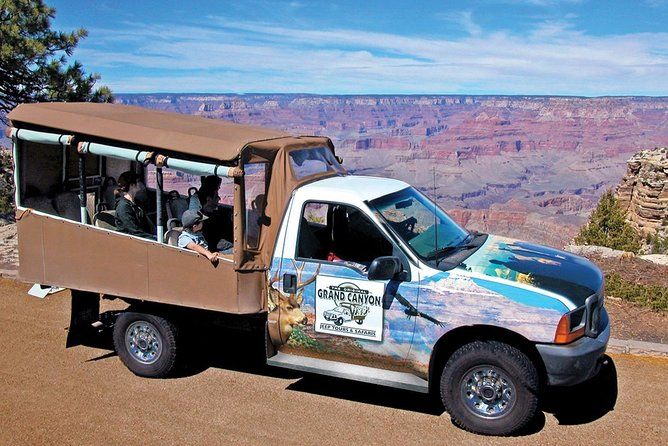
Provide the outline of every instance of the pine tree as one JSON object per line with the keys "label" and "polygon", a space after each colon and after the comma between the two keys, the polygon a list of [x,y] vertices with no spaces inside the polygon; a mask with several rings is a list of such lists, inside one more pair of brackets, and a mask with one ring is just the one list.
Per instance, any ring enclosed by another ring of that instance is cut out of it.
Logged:
{"label": "pine tree", "polygon": [[626,220],[624,212],[620,206],[612,191],[608,190],[601,198],[596,208],[592,213],[587,224],[581,230],[575,240],[577,244],[604,246],[609,248],[637,253],[640,249],[641,245],[638,235]]}
{"label": "pine tree", "polygon": [[87,37],[87,32],[84,28],[71,32],[59,32],[51,30],[51,21],[55,16],[55,9],[48,6],[41,0],[0,0],[0,119],[5,120],[4,115],[20,103],[27,102],[54,101],[78,101],[113,102],[113,97],[110,90],[106,87],[94,89],[95,83],[101,78],[97,73],[86,74],[81,65],[75,61],[69,66],[67,58],[71,56],[80,39]]}

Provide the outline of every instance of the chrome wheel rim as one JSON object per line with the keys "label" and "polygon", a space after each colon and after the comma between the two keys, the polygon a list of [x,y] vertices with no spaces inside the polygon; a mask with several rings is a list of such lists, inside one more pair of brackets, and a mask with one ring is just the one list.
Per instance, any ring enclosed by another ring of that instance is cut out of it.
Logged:
{"label": "chrome wheel rim", "polygon": [[462,401],[467,409],[477,417],[489,419],[501,418],[509,413],[515,405],[516,399],[515,385],[504,370],[490,365],[480,365],[470,369],[464,374],[460,385]]}
{"label": "chrome wheel rim", "polygon": [[156,327],[148,321],[136,321],[129,325],[126,331],[126,346],[133,358],[143,364],[151,364],[158,360],[161,354],[163,345],[161,337]]}

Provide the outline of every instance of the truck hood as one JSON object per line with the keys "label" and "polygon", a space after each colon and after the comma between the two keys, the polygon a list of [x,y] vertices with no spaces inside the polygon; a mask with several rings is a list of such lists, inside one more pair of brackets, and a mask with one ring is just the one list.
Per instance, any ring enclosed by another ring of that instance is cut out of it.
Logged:
{"label": "truck hood", "polygon": [[564,251],[544,246],[497,236],[490,235],[485,243],[459,266],[468,271],[504,279],[511,282],[518,282],[558,294],[571,301],[575,307],[583,306],[588,297],[600,290],[603,283],[603,275],[598,267],[588,260]]}

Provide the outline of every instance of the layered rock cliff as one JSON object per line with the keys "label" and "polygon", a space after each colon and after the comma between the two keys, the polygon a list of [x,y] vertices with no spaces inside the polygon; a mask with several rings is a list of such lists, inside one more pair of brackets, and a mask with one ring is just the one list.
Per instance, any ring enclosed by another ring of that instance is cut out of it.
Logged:
{"label": "layered rock cliff", "polygon": [[325,96],[298,94],[148,94],[144,95],[117,95],[118,102],[280,129],[296,134],[319,134],[331,137],[348,170],[356,174],[386,176],[403,180],[418,187],[470,228],[563,247],[575,235],[604,191],[617,185],[626,168],[626,159],[643,148],[668,145],[668,97],[604,97],[598,98],[518,96]]}
{"label": "layered rock cliff", "polygon": [[626,212],[628,220],[636,231],[644,237],[657,235],[665,237],[668,223],[668,148],[664,147],[651,150],[644,150],[636,154],[628,160],[628,169],[616,191],[616,195],[622,207]]}

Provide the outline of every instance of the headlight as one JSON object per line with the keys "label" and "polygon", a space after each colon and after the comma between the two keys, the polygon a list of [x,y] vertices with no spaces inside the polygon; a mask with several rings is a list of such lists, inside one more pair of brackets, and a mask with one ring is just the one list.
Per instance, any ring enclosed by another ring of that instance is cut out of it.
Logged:
{"label": "headlight", "polygon": [[583,336],[585,333],[586,318],[585,317],[587,307],[583,306],[563,315],[560,320],[557,327],[554,340],[554,343],[561,344],[569,343]]}

